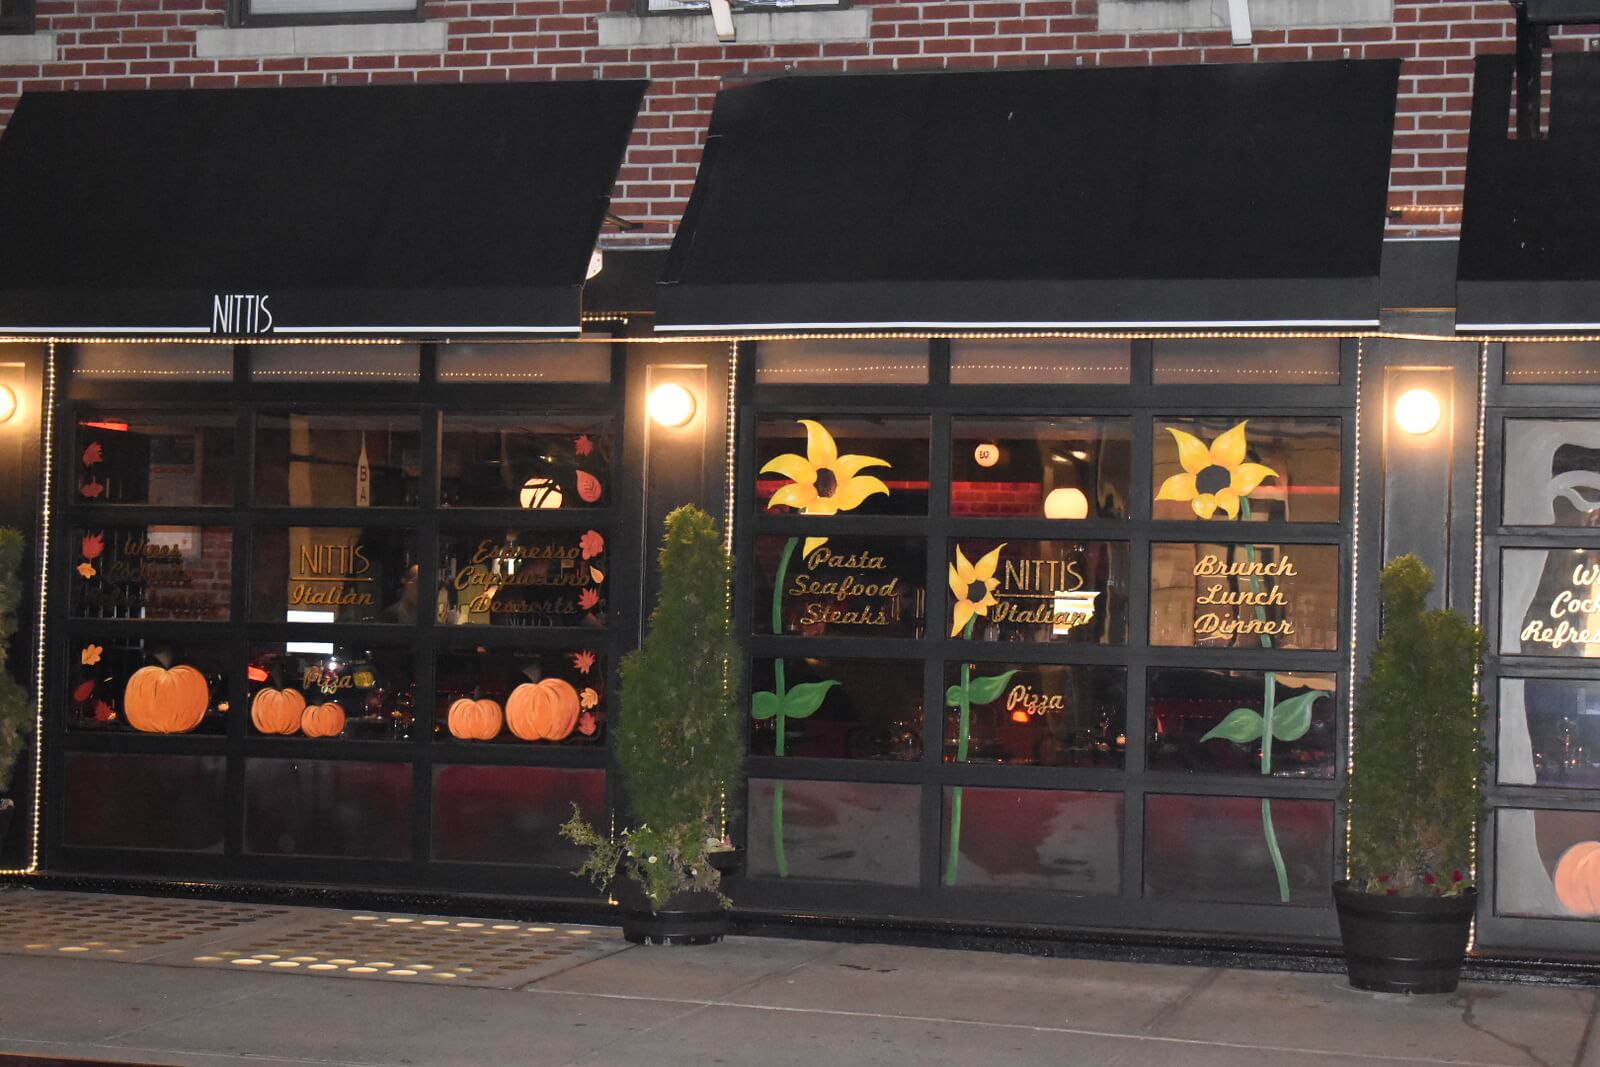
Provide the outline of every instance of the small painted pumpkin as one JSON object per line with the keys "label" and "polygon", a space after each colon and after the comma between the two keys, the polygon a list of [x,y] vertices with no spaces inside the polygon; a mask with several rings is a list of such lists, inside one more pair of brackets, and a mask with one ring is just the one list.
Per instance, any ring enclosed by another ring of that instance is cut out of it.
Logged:
{"label": "small painted pumpkin", "polygon": [[159,666],[152,665],[141,668],[130,677],[124,690],[123,711],[129,724],[139,731],[165,734],[189,732],[200,723],[210,703],[209,687],[203,674],[193,667],[181,665],[168,670]]}
{"label": "small painted pumpkin", "polygon": [[345,723],[345,712],[339,704],[331,702],[305,708],[302,716],[301,727],[307,737],[337,737],[342,733]]}
{"label": "small painted pumpkin", "polygon": [[291,735],[300,731],[302,714],[306,706],[305,698],[300,691],[292,689],[275,689],[264,686],[253,698],[251,706],[251,720],[258,731],[266,734]]}
{"label": "small painted pumpkin", "polygon": [[549,691],[534,683],[525,683],[516,687],[507,699],[505,707],[505,720],[512,733],[521,740],[535,741],[544,739],[542,724],[544,709],[549,700]]}
{"label": "small painted pumpkin", "polygon": [[1558,861],[1554,878],[1554,885],[1557,897],[1563,906],[1575,915],[1592,917],[1600,915],[1600,841],[1589,840],[1577,843],[1566,850]]}
{"label": "small painted pumpkin", "polygon": [[503,720],[502,709],[495,701],[486,699],[474,700],[465,698],[454,701],[449,709],[447,719],[448,729],[452,736],[460,739],[493,740],[500,732]]}

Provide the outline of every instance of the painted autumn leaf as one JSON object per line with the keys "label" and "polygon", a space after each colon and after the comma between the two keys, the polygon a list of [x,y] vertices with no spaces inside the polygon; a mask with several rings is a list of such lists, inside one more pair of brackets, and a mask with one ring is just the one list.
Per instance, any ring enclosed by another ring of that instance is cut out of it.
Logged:
{"label": "painted autumn leaf", "polygon": [[91,563],[85,562],[76,566],[76,572],[86,580],[93,579],[98,573]]}
{"label": "painted autumn leaf", "polygon": [[99,497],[103,493],[105,488],[103,484],[91,478],[89,482],[85,483],[80,486],[80,491],[81,495],[87,498],[92,499]]}
{"label": "painted autumn leaf", "polygon": [[593,503],[599,500],[602,494],[602,484],[599,479],[585,471],[580,470],[576,472],[577,491],[581,499],[588,503]]}
{"label": "painted autumn leaf", "polygon": [[575,451],[578,456],[588,456],[593,452],[594,448],[593,441],[587,434],[579,435],[575,440],[574,445]]}
{"label": "painted autumn leaf", "polygon": [[113,720],[117,715],[108,704],[102,700],[96,702],[94,709],[94,717],[97,721],[106,722]]}
{"label": "painted autumn leaf", "polygon": [[103,461],[103,450],[100,442],[93,442],[88,445],[83,454],[82,459],[83,465],[87,467],[91,467],[100,463]]}
{"label": "painted autumn leaf", "polygon": [[586,588],[581,591],[578,602],[581,609],[586,610],[592,609],[599,603],[599,595],[597,591],[591,588]]}
{"label": "painted autumn leaf", "polygon": [[81,544],[81,553],[86,559],[91,560],[97,559],[103,554],[104,546],[104,532],[83,536]]}
{"label": "painted autumn leaf", "polygon": [[87,700],[93,695],[96,684],[93,680],[82,682],[74,691],[73,698],[75,702],[83,702]]}
{"label": "painted autumn leaf", "polygon": [[585,711],[580,714],[577,725],[578,732],[584,736],[593,736],[598,728],[596,718],[592,712]]}
{"label": "painted autumn leaf", "polygon": [[586,687],[580,692],[580,698],[581,708],[590,709],[598,706],[599,700],[598,693],[592,688]]}
{"label": "painted autumn leaf", "polygon": [[605,583],[605,574],[599,568],[591,566],[589,569],[590,580],[597,585]]}
{"label": "painted autumn leaf", "polygon": [[591,529],[585,532],[580,539],[580,548],[583,560],[587,560],[603,554],[605,550],[605,539],[599,532]]}
{"label": "painted autumn leaf", "polygon": [[104,652],[103,647],[95,644],[89,644],[83,648],[80,654],[80,663],[85,666],[93,666],[99,663]]}
{"label": "painted autumn leaf", "polygon": [[572,654],[573,667],[583,674],[589,673],[596,661],[596,655],[593,651],[585,650]]}

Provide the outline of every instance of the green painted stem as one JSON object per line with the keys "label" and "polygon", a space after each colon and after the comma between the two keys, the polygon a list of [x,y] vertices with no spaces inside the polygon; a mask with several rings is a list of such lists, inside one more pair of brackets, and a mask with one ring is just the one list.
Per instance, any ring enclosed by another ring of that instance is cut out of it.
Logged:
{"label": "green painted stem", "polygon": [[[952,886],[956,884],[959,862],[963,796],[963,787],[957,785],[952,792],[951,827],[945,876],[945,885]],[[962,697],[959,704],[959,722],[957,762],[965,763],[968,755],[970,722],[970,699],[967,692],[970,681],[971,664],[963,662],[961,676]],[[969,639],[976,621],[974,617],[969,619],[963,632],[963,639]]]}
{"label": "green painted stem", "polygon": [[[1264,685],[1261,774],[1270,776],[1272,771],[1273,721],[1275,709],[1276,672],[1267,671],[1265,676]],[[1274,866],[1281,902],[1288,903],[1290,899],[1286,869],[1273,825],[1270,798],[1262,798],[1262,821],[1265,838]],[[1245,497],[1241,499],[1240,519],[1247,522],[1251,516],[1249,499]],[[1252,565],[1258,561],[1254,543],[1246,542],[1247,559]],[[1261,584],[1258,576],[1251,574],[1251,587],[1254,594],[1261,594]],[[1255,607],[1257,621],[1266,622],[1265,607],[1258,603]],[[1273,644],[1270,635],[1261,634],[1262,647],[1271,648]]]}
{"label": "green painted stem", "polygon": [[[783,827],[784,784],[781,779],[775,782],[773,800],[773,823],[772,828],[775,863],[780,877],[788,877],[788,870]],[[772,632],[776,635],[782,634],[782,596],[788,568],[799,541],[799,537],[791,537],[784,548],[777,569],[772,609]],[[775,685],[774,692],[778,699],[775,717],[775,756],[785,756],[786,723],[783,708],[783,699],[786,693],[785,666],[782,657],[777,657],[774,662]]]}

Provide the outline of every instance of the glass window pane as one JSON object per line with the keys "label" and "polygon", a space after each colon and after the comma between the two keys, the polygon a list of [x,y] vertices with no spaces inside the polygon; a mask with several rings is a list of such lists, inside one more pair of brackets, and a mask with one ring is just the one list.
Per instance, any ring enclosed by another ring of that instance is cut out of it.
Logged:
{"label": "glass window pane", "polygon": [[432,858],[439,861],[554,866],[573,871],[589,857],[586,851],[559,836],[559,827],[571,817],[574,804],[592,824],[606,825],[606,780],[604,771],[514,767],[449,765],[435,767],[433,774]]}
{"label": "glass window pane", "polygon": [[602,507],[611,504],[613,439],[608,418],[593,416],[548,417],[496,415],[446,416],[441,449],[441,505],[450,506],[562,509]]}
{"label": "glass window pane", "polygon": [[1126,669],[1121,667],[1047,664],[977,663],[945,665],[944,760],[961,760],[961,691],[968,692],[966,762],[1077,767],[1122,767],[1126,742]]}
{"label": "glass window pane", "polygon": [[917,786],[828,781],[779,780],[752,778],[749,782],[749,876],[916,886],[920,877],[919,814],[921,789]]}
{"label": "glass window pane", "polygon": [[251,614],[258,621],[369,623],[414,623],[418,607],[418,570],[414,533],[401,530],[336,527],[261,527],[254,532]]}
{"label": "glass window pane", "polygon": [[1497,914],[1529,917],[1595,920],[1600,914],[1600,812],[1524,809],[1507,809],[1496,812],[1495,885],[1495,910]]}
{"label": "glass window pane", "polygon": [[412,764],[309,759],[247,759],[245,769],[245,823],[244,846],[246,853],[399,860],[410,858]]}
{"label": "glass window pane", "polygon": [[1334,418],[1253,418],[1241,420],[1230,418],[1159,418],[1155,423],[1152,517],[1159,520],[1230,519],[1263,522],[1338,522],[1341,515],[1341,420]]}
{"label": "glass window pane", "polygon": [[763,418],[759,430],[756,495],[764,508],[780,514],[794,513],[822,516],[851,513],[861,515],[924,515],[928,508],[928,425],[927,419],[842,417],[818,418]]}
{"label": "glass window pane", "polygon": [[1128,384],[1131,374],[1131,342],[1114,340],[1072,341],[1048,340],[952,340],[951,345],[951,381],[959,385],[1016,384]]}
{"label": "glass window pane", "polygon": [[1335,674],[1161,668],[1148,673],[1147,762],[1153,770],[1235,774],[1262,774],[1264,716],[1269,696],[1273,704],[1271,774],[1280,777],[1330,778],[1334,775],[1337,756],[1337,683]]}
{"label": "glass window pane", "polygon": [[403,648],[369,648],[312,640],[254,647],[247,669],[251,733],[256,735],[401,741],[410,739],[415,715],[415,670],[413,653]]}
{"label": "glass window pane", "polygon": [[259,504],[299,507],[413,507],[417,505],[420,470],[420,434],[416,416],[342,413],[335,414],[263,413],[257,418],[254,496]]}
{"label": "glass window pane", "polygon": [[1504,379],[1506,384],[1588,384],[1600,379],[1600,344],[1579,342],[1507,342],[1504,347]]}
{"label": "glass window pane", "polygon": [[453,625],[568,626],[603,627],[607,620],[609,560],[605,535],[595,530],[548,531],[500,530],[441,531],[437,594],[437,620]]}
{"label": "glass window pane", "polygon": [[[751,672],[751,689],[757,703],[750,744],[753,754],[824,758],[918,760],[922,753],[923,696],[921,660],[873,660],[794,658],[755,660]],[[777,667],[783,668],[783,695],[778,696]],[[781,728],[784,741],[781,751],[775,745]],[[784,708],[781,724],[772,708]]]}
{"label": "glass window pane", "polygon": [[1600,420],[1578,419],[1547,420],[1509,419],[1505,423],[1503,498],[1503,522],[1507,525],[1586,527],[1600,525]]}
{"label": "glass window pane", "polygon": [[231,379],[233,371],[233,346],[229,344],[145,344],[109,342],[80,344],[73,349],[73,377],[88,379],[136,380],[141,379],[175,382],[200,380],[211,381]]}
{"label": "glass window pane", "polygon": [[67,720],[70,730],[119,732],[223,734],[229,712],[228,660],[221,646],[143,637],[123,638],[93,636],[75,638],[69,642]]}
{"label": "glass window pane", "polygon": [[437,376],[441,382],[603,383],[610,380],[612,347],[609,343],[567,342],[549,343],[474,343],[441,345],[437,351]]}
{"label": "glass window pane", "polygon": [[246,345],[252,378],[258,381],[318,380],[323,381],[363,381],[367,380],[418,381],[420,374],[420,346],[413,344],[351,344],[309,343],[304,344]]}
{"label": "glass window pane", "polygon": [[234,451],[235,421],[231,415],[146,413],[131,411],[94,411],[78,415],[76,439],[77,500],[84,503],[165,506],[224,505],[232,504],[232,466]]}
{"label": "glass window pane", "polygon": [[225,621],[231,613],[232,531],[227,527],[150,525],[146,526],[73,526],[69,541],[74,563],[69,590],[69,613],[75,617],[100,618]]}
{"label": "glass window pane", "polygon": [[1154,384],[1198,385],[1212,384],[1279,385],[1338,385],[1340,378],[1340,342],[1338,338],[1244,340],[1238,339],[1158,340],[1154,342],[1153,377]]}
{"label": "glass window pane", "polygon": [[1499,783],[1593,789],[1600,788],[1600,680],[1511,678],[1500,680],[1498,739],[1496,762]]}
{"label": "glass window pane", "polygon": [[1128,544],[1120,541],[1015,540],[1007,542],[974,538],[952,543],[948,566],[952,617],[945,634],[954,637],[968,635],[975,640],[1050,642],[1077,644],[1123,644],[1127,639]]}
{"label": "glass window pane", "polygon": [[1339,646],[1339,549],[1336,545],[1204,543],[1153,543],[1151,566],[1151,645],[1179,647],[1333,649]]}
{"label": "glass window pane", "polygon": [[1506,549],[1502,551],[1500,643],[1501,654],[1591,658],[1600,657],[1600,548],[1576,548],[1568,549]]}
{"label": "glass window pane", "polygon": [[434,731],[435,740],[465,743],[596,745],[604,740],[608,709],[607,662],[604,652],[594,647],[573,647],[564,649],[526,650],[481,648],[441,654],[438,659]]}
{"label": "glass window pane", "polygon": [[[1239,797],[1152,795],[1146,799],[1144,892],[1147,897],[1184,900],[1326,907],[1331,903],[1333,804],[1325,801]],[[1280,880],[1273,857],[1273,843],[1281,855],[1285,872]],[[1263,816],[1270,809],[1270,839]]]}
{"label": "glass window pane", "polygon": [[[834,536],[804,555],[800,537],[757,536],[754,565],[756,573],[753,632],[822,637],[921,637],[925,607],[926,543],[922,538]],[[774,629],[774,613],[780,624]]]}
{"label": "glass window pane", "polygon": [[756,381],[757,385],[888,383],[923,384],[928,380],[928,342],[919,340],[886,340],[870,341],[822,338],[814,340],[758,343],[756,347]]}
{"label": "glass window pane", "polygon": [[[1120,891],[1123,797],[1118,793],[961,787],[944,789],[944,821],[941,868],[943,883],[948,886],[1012,889],[1086,894],[1115,894]],[[958,837],[959,861],[952,873],[949,860],[953,832]],[[953,825],[959,796],[959,827]]]}
{"label": "glass window pane", "polygon": [[1126,518],[1129,510],[1132,429],[1128,419],[1080,417],[1045,419],[956,419],[952,428],[951,511],[952,516],[1016,516],[1062,518]]}
{"label": "glass window pane", "polygon": [[69,847],[143,849],[220,853],[224,846],[226,758],[220,755],[208,756],[70,752],[65,755],[65,791],[63,809],[63,843]]}

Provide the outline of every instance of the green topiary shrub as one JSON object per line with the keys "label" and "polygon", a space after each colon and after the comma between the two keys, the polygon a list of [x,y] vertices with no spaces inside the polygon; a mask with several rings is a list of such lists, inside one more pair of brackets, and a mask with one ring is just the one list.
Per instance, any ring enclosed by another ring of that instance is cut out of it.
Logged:
{"label": "green topiary shrub", "polygon": [[1409,555],[1392,560],[1381,573],[1382,632],[1369,662],[1369,673],[1358,688],[1354,727],[1354,769],[1347,788],[1350,818],[1350,885],[1355,890],[1388,895],[1457,895],[1471,887],[1472,841],[1484,809],[1478,780],[1486,762],[1475,683],[1484,650],[1482,633],[1459,613],[1424,608],[1434,578],[1420,561]]}
{"label": "green topiary shrub", "polygon": [[643,646],[622,660],[619,725],[615,738],[616,766],[630,816],[638,821],[613,840],[586,822],[576,811],[561,833],[591,852],[580,871],[604,890],[619,873],[635,879],[658,910],[674,892],[693,889],[718,891],[719,876],[708,860],[708,851],[722,848],[722,807],[736,782],[744,755],[744,720],[735,707],[740,659],[728,607],[731,562],[709,514],[687,505],[669,515],[660,560],[661,590]]}

